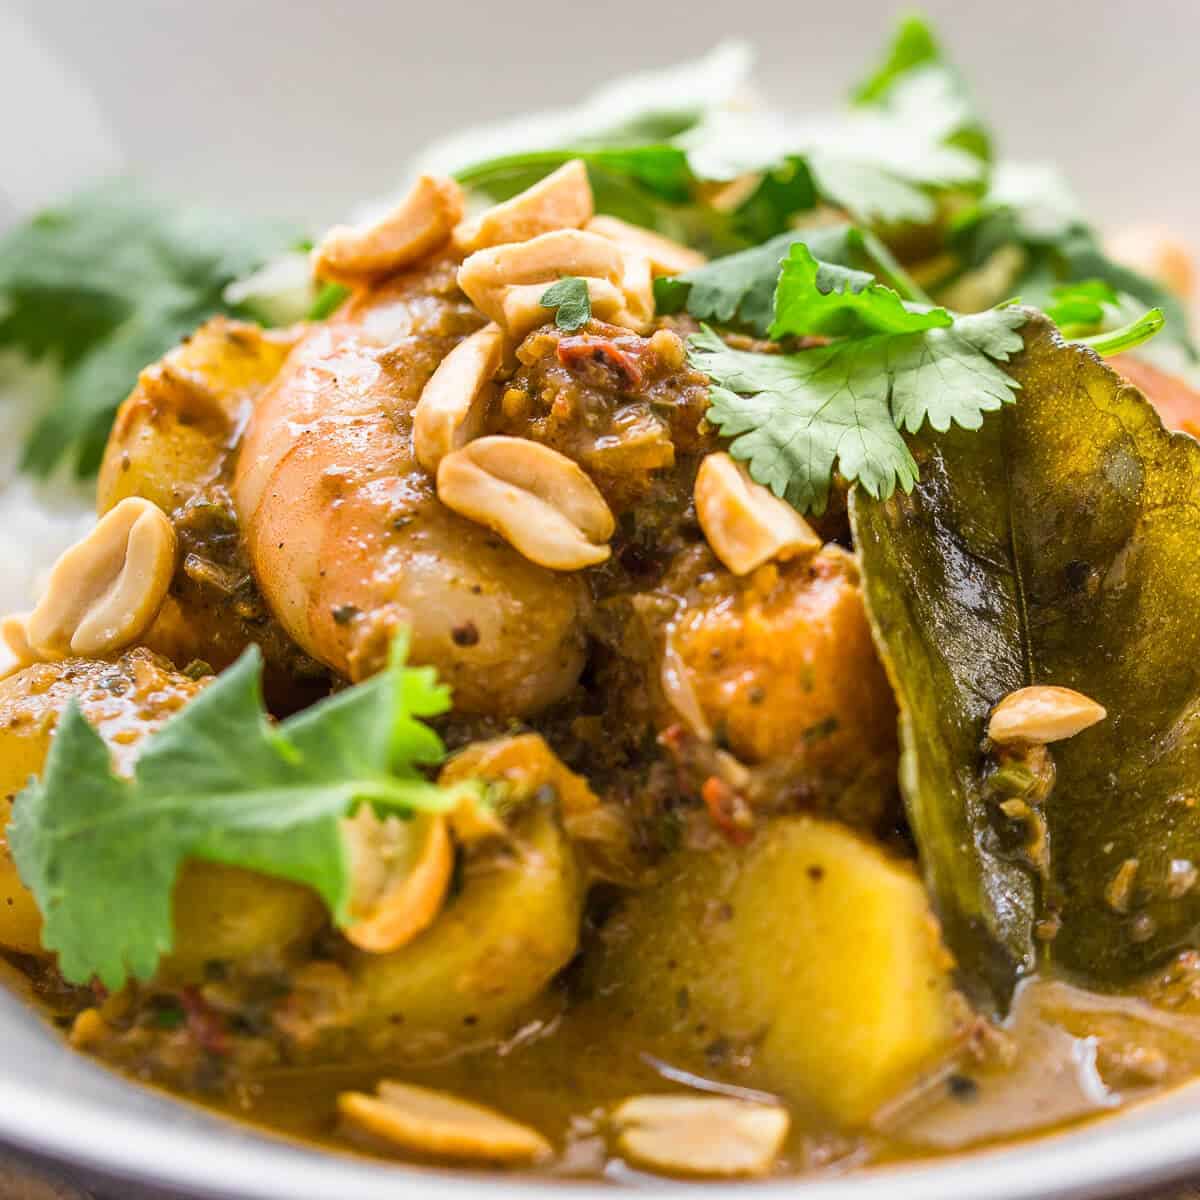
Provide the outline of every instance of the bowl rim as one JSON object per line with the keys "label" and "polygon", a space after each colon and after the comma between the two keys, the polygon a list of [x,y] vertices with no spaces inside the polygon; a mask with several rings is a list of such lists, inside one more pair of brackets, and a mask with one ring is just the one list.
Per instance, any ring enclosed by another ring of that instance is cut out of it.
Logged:
{"label": "bowl rim", "polygon": [[[409,1200],[504,1200],[529,1200],[530,1193],[583,1200],[612,1200],[614,1182],[498,1176],[374,1160],[317,1147],[209,1111],[90,1061],[62,1042],[59,1051],[126,1089],[151,1093],[189,1118],[181,1126],[149,1115],[119,1112],[69,1093],[49,1093],[35,1081],[0,1075],[0,1142],[59,1163],[138,1185],[214,1200],[395,1200],[400,1191]],[[1167,1185],[1200,1168],[1200,1084],[1186,1084],[1164,1095],[1069,1130],[925,1161],[881,1165],[833,1176],[730,1182],[690,1182],[636,1177],[639,1192],[664,1195],[698,1191],[810,1200],[926,1200],[1088,1200]],[[1156,1111],[1174,1102],[1177,1112]]]}

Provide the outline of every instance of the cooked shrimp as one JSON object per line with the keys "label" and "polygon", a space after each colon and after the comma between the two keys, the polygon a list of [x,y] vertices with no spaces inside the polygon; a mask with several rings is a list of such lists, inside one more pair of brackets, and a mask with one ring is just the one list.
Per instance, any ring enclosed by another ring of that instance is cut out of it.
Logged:
{"label": "cooked shrimp", "polygon": [[332,320],[310,332],[259,402],[248,423],[233,489],[255,576],[275,615],[301,647],[342,674],[358,680],[380,668],[394,629],[409,625],[413,661],[434,665],[453,689],[459,711],[509,715],[527,714],[562,698],[582,670],[587,592],[579,576],[537,567],[484,527],[456,515],[437,501],[433,479],[417,464],[412,443],[413,411],[425,385],[446,353],[485,322],[455,288],[453,260],[444,259],[356,294]]}

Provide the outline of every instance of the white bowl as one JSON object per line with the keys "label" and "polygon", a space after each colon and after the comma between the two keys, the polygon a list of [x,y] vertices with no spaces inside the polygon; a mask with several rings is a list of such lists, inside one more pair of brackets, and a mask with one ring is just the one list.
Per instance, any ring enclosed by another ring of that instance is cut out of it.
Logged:
{"label": "white bowl", "polygon": [[[607,0],[593,10],[532,0],[450,8],[393,0],[330,4],[289,0],[108,0],[6,0],[0,16],[0,227],[99,173],[131,166],[174,194],[321,223],[394,186],[404,158],[419,145],[464,123],[570,100],[615,73],[694,55],[731,32],[757,41],[763,53],[762,83],[772,97],[791,107],[832,102],[876,51],[894,11],[889,0],[812,4],[773,0],[740,11],[725,0]],[[1197,111],[1200,8],[1193,0],[1163,0],[1150,11],[1123,1],[1010,0],[987,6],[936,0],[926,4],[1015,155],[1061,162],[1100,221],[1158,220],[1200,239],[1200,165],[1187,122]],[[611,1186],[544,1184],[399,1166],[305,1148],[257,1132],[125,1081],[74,1052],[13,996],[0,993],[0,1140],[118,1178],[226,1200],[478,1200],[527,1200],[529,1194],[612,1197]],[[1062,1200],[1113,1195],[1200,1172],[1200,1090],[1194,1087],[1075,1131],[976,1154],[850,1175],[755,1185],[752,1193],[823,1200]],[[664,1194],[698,1186],[660,1182],[644,1189]],[[738,11],[752,14],[748,28],[729,28]]]}
{"label": "white bowl", "polygon": [[[0,993],[0,1140],[117,1179],[217,1200],[437,1200],[529,1200],[531,1193],[564,1200],[613,1200],[612,1184],[555,1183],[397,1165],[307,1148],[256,1131],[127,1081],[74,1051],[13,996]],[[1152,1103],[1068,1133],[930,1163],[867,1170],[849,1176],[721,1186],[655,1181],[638,1189],[656,1194],[715,1191],[801,1200],[1079,1200],[1141,1192],[1200,1170],[1200,1088],[1189,1087]]]}

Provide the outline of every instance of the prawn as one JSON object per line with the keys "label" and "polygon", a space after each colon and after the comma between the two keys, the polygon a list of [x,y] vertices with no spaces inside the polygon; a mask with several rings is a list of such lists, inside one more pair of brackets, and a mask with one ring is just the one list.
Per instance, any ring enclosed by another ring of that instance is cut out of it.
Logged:
{"label": "prawn", "polygon": [[304,651],[353,681],[382,667],[395,629],[409,626],[413,661],[432,665],[453,689],[458,710],[491,715],[525,715],[557,701],[573,687],[584,664],[589,594],[581,578],[536,566],[489,530],[452,512],[437,500],[434,479],[417,463],[412,442],[413,413],[425,385],[444,356],[485,321],[456,288],[456,259],[448,255],[355,293],[332,319],[310,331],[260,398],[246,426],[232,489],[251,566],[274,615]]}

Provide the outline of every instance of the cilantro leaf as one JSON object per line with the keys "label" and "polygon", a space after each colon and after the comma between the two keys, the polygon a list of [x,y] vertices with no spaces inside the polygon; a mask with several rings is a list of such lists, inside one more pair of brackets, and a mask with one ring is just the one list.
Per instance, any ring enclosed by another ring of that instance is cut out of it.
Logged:
{"label": "cilantro leaf", "polygon": [[928,25],[919,16],[908,16],[899,24],[882,63],[852,93],[854,108],[840,128],[836,126],[809,152],[810,166],[819,190],[863,222],[881,221],[885,224],[928,223],[937,213],[929,193],[948,188],[983,190],[991,155],[991,135],[974,104],[962,75],[947,59]]}
{"label": "cilantro leaf", "polygon": [[114,411],[132,388],[140,371],[213,313],[241,313],[222,296],[226,286],[299,240],[294,230],[275,222],[237,219],[192,208],[169,208],[150,199],[130,181],[117,181],[83,193],[61,206],[43,213],[0,239],[0,348],[12,347],[33,358],[52,357],[64,368],[60,400],[35,429],[24,453],[24,468],[40,475],[48,474],[63,457],[71,456],[80,475],[97,468]]}
{"label": "cilantro leaf", "polygon": [[[712,250],[729,250],[744,242],[759,243],[787,230],[794,216],[826,200],[867,224],[931,223],[938,211],[932,194],[950,188],[983,191],[991,144],[958,73],[945,61],[926,27],[911,21],[902,26],[887,62],[869,87],[859,88],[855,105],[833,119],[798,124],[770,110],[737,103],[732,51],[715,52],[707,69],[719,83],[706,104],[692,88],[671,104],[659,81],[648,81],[638,102],[646,111],[615,120],[586,103],[582,112],[551,114],[491,134],[482,129],[418,160],[421,169],[452,167],[463,185],[500,201],[531,185],[573,156],[587,161],[598,210]],[[711,185],[759,175],[758,185],[730,212],[713,202]],[[469,151],[498,145],[506,152],[481,161]]]}
{"label": "cilantro leaf", "polygon": [[1047,166],[1001,162],[997,167],[986,195],[978,205],[959,216],[949,231],[949,248],[960,261],[964,272],[978,271],[1001,247],[1018,247],[1024,256],[1024,269],[1014,283],[1005,282],[1027,302],[1048,311],[1053,310],[1056,288],[1087,281],[1104,284],[1123,297],[1133,297],[1144,311],[1159,308],[1164,314],[1164,335],[1178,347],[1187,362],[1200,361],[1200,354],[1190,335],[1190,321],[1184,304],[1163,285],[1108,257],[1096,232],[1085,222],[1078,202],[1058,171]]}
{"label": "cilantro leaf", "polygon": [[556,308],[555,325],[564,332],[574,332],[586,325],[591,318],[590,297],[586,280],[568,275],[550,286],[541,296],[539,302],[545,308]]}
{"label": "cilantro leaf", "polygon": [[1119,294],[1104,280],[1085,280],[1056,286],[1051,289],[1050,302],[1044,310],[1066,336],[1079,332],[1086,332],[1097,328],[1104,322],[1109,311],[1120,303]]}
{"label": "cilantro leaf", "polygon": [[748,463],[751,476],[802,511],[824,512],[835,465],[848,480],[858,480],[874,496],[889,496],[898,485],[909,491],[917,479],[917,466],[895,426],[887,405],[888,381],[881,362],[858,342],[843,342],[786,355],[757,354],[731,350],[707,327],[690,339],[690,362],[713,380],[708,417],[723,436],[733,438],[729,452]]}
{"label": "cilantro leaf", "polygon": [[981,188],[985,177],[985,164],[977,156],[944,140],[941,125],[931,128],[912,122],[907,116],[889,109],[862,109],[826,126],[812,129],[802,145],[819,193],[863,223],[891,225],[930,223],[938,211],[930,193],[955,188]]}
{"label": "cilantro leaf", "polygon": [[691,338],[690,362],[712,380],[708,418],[731,442],[730,453],[748,463],[751,475],[802,511],[823,512],[835,469],[879,499],[889,496],[897,486],[909,491],[918,477],[917,466],[899,431],[914,431],[926,421],[940,431],[953,423],[977,429],[984,414],[1014,401],[1017,384],[997,365],[1022,348],[1017,330],[1027,317],[1021,309],[1007,308],[955,319],[950,326],[903,334],[876,334],[778,356],[730,350],[709,327]]}
{"label": "cilantro leaf", "polygon": [[754,59],[748,44],[728,40],[695,60],[624,76],[602,86],[573,106],[515,117],[468,128],[424,148],[412,165],[412,173],[459,173],[481,161],[520,157],[552,147],[573,146],[586,150],[663,144],[698,123],[709,110],[731,104],[746,86]]}
{"label": "cilantro leaf", "polygon": [[463,790],[440,789],[427,781],[418,768],[438,763],[445,751],[439,737],[420,720],[447,711],[450,697],[431,669],[405,667],[406,641],[397,638],[388,668],[366,682],[337,694],[275,727],[270,723],[261,698],[261,655],[253,648],[145,742],[131,779],[115,775],[106,745],[73,702],[63,714],[42,775],[18,794],[8,832],[11,852],[45,919],[44,944],[57,952],[63,977],[80,984],[96,976],[109,988],[119,988],[129,975],[148,979],[172,944],[171,893],[179,867],[188,857],[233,865],[307,885],[319,894],[337,921],[347,921],[351,880],[339,822],[360,802],[396,812],[445,811],[458,803]]}
{"label": "cilantro leaf", "polygon": [[919,16],[909,15],[899,23],[883,62],[852,92],[855,105],[883,106],[900,120],[922,128],[986,161],[991,159],[991,137],[974,105],[962,75],[946,58],[929,25]]}
{"label": "cilantro leaf", "polygon": [[655,281],[656,308],[661,314],[685,311],[699,319],[746,329],[765,337],[773,316],[775,291],[783,257],[793,242],[803,235],[789,232],[778,236],[756,247],[719,258],[691,271],[675,276],[661,277]]}
{"label": "cilantro leaf", "polygon": [[942,52],[928,24],[917,14],[909,14],[900,20],[883,60],[875,70],[853,90],[854,103],[863,104],[879,102],[897,82],[915,70],[942,62]]}
{"label": "cilantro leaf", "polygon": [[928,299],[909,277],[884,245],[871,234],[846,223],[784,232],[762,245],[713,260],[702,267],[674,277],[663,277],[655,281],[656,302],[659,313],[686,311],[701,320],[746,330],[767,337],[775,312],[775,295],[784,259],[795,244],[804,243],[819,263],[872,272],[906,299],[922,302]]}
{"label": "cilantro leaf", "polygon": [[979,429],[984,415],[1015,401],[1019,384],[996,363],[1006,362],[1022,349],[1023,339],[1017,331],[1028,318],[1023,309],[1011,306],[976,314],[955,316],[950,327],[931,329],[922,334],[886,339],[887,370],[891,383],[891,411],[897,427],[914,434],[926,422],[939,433],[956,424],[966,429]]}
{"label": "cilantro leaf", "polygon": [[790,335],[858,336],[867,333],[910,333],[949,325],[953,322],[946,309],[906,304],[897,292],[877,282],[872,274],[836,264],[819,262],[804,243],[796,242],[783,261],[775,296],[774,317],[769,334],[776,339]]}

